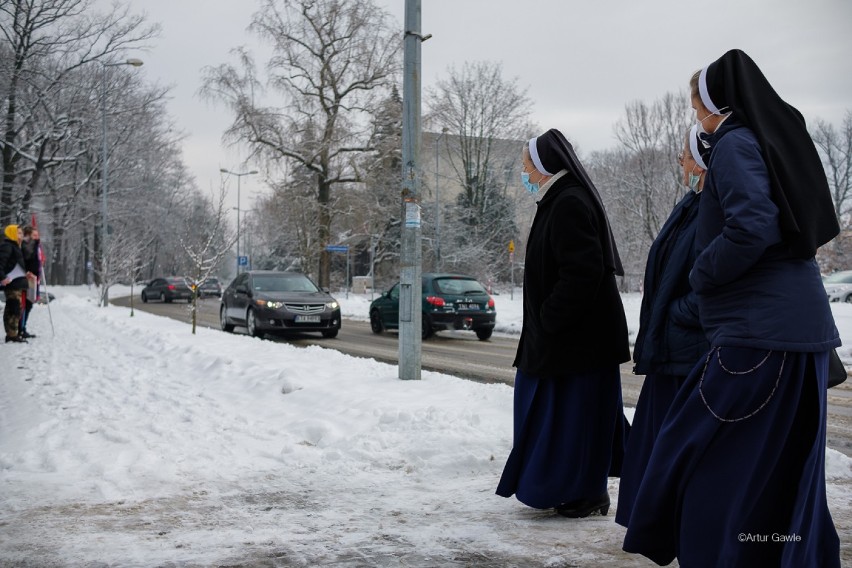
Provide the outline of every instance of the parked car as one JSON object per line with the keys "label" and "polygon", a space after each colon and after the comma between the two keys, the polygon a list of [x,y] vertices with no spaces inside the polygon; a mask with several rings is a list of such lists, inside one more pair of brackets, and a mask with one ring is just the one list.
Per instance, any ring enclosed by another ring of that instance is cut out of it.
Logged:
{"label": "parked car", "polygon": [[326,291],[320,289],[312,280],[302,273],[282,271],[250,271],[238,275],[223,292],[220,309],[220,324],[223,331],[232,332],[235,326],[244,326],[252,337],[267,334],[282,334],[286,332],[321,332],[324,338],[337,337],[341,324],[341,311],[338,302]]}
{"label": "parked car", "polygon": [[837,302],[841,301],[845,302],[852,303],[852,269],[845,271],[838,271],[823,278],[823,282],[829,301],[833,302]]}
{"label": "parked car", "polygon": [[[426,339],[436,331],[469,329],[474,331],[480,340],[488,340],[492,335],[496,319],[496,313],[494,301],[483,285],[473,277],[455,274],[428,273],[422,275],[422,338]],[[371,303],[369,313],[372,332],[378,334],[387,329],[399,329],[399,307],[400,285],[397,283]]]}
{"label": "parked car", "polygon": [[192,296],[192,290],[184,277],[171,277],[153,278],[143,289],[141,293],[141,299],[145,304],[150,300],[160,300],[164,302],[169,303],[175,300],[185,300],[190,303]]}
{"label": "parked car", "polygon": [[212,277],[214,278],[209,278],[203,281],[198,288],[198,295],[202,298],[214,296],[217,297],[222,297],[222,287],[218,278]]}

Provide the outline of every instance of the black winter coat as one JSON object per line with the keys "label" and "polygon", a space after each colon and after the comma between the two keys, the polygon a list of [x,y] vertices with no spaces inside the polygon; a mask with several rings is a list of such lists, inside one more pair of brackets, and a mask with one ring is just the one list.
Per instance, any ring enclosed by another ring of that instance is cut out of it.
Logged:
{"label": "black winter coat", "polygon": [[635,373],[644,375],[655,373],[685,377],[710,347],[700,323],[696,296],[689,284],[688,277],[696,257],[695,236],[700,195],[691,191],[678,202],[649,250],[644,279],[644,291],[640,314],[640,327],[634,347]]}
{"label": "black winter coat", "polygon": [[28,241],[26,240],[22,242],[21,247],[26,270],[37,276],[40,274],[40,261],[38,251],[39,243],[40,242],[32,239]]}
{"label": "black winter coat", "polygon": [[568,373],[591,371],[622,363],[630,359],[626,319],[613,271],[605,267],[603,249],[607,228],[606,220],[598,211],[589,192],[570,173],[555,181],[540,201],[530,232],[526,250],[523,302],[523,325],[517,353],[513,365],[526,374],[541,377],[559,377]]}
{"label": "black winter coat", "polygon": [[[21,249],[17,242],[4,237],[0,245],[0,281],[4,280],[10,272],[14,269],[17,264],[23,270],[25,265]],[[4,287],[7,289],[24,289],[28,288],[28,283],[26,277],[23,276],[14,280]]]}

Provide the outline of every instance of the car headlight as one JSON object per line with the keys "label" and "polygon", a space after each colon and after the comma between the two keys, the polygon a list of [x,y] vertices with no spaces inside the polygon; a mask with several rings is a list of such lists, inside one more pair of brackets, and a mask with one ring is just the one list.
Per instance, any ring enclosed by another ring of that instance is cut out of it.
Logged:
{"label": "car headlight", "polygon": [[326,302],[326,307],[333,310],[338,308],[340,306],[339,305],[336,301]]}
{"label": "car headlight", "polygon": [[278,309],[283,307],[284,303],[283,302],[275,301],[268,301],[266,305],[270,308],[273,309]]}

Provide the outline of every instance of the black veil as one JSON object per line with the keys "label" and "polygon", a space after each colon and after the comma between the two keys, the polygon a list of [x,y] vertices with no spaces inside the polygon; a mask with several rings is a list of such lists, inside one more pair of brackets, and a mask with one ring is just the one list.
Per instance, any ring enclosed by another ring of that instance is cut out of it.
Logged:
{"label": "black veil", "polygon": [[825,173],[819,155],[807,129],[804,118],[798,110],[781,99],[752,59],[743,51],[736,49],[728,52],[702,70],[699,76],[699,93],[705,106],[713,113],[730,112],[755,133],[768,169],[773,200],[779,209],[782,236],[794,255],[804,258],[813,257],[817,248],[834,238],[840,231]]}
{"label": "black veil", "polygon": [[531,141],[531,155],[537,168],[542,169],[544,174],[551,175],[547,172],[557,173],[563,169],[568,170],[591,195],[595,204],[606,224],[606,233],[603,237],[602,243],[605,265],[617,275],[623,276],[624,272],[620,259],[607,215],[598,191],[577,157],[571,144],[559,130],[551,129]]}

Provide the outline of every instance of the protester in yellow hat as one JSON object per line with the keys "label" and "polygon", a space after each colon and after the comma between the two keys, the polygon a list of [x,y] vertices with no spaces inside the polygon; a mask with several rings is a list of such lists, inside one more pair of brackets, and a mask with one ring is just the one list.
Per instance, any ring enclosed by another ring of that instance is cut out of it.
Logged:
{"label": "protester in yellow hat", "polygon": [[22,240],[22,233],[18,225],[8,225],[4,230],[4,237],[0,245],[0,284],[3,288],[5,293],[5,306],[3,319],[6,336],[5,342],[26,343],[25,339],[19,336],[18,331],[21,314],[21,300],[23,292],[28,286],[28,274],[25,269],[23,256],[20,244]]}

